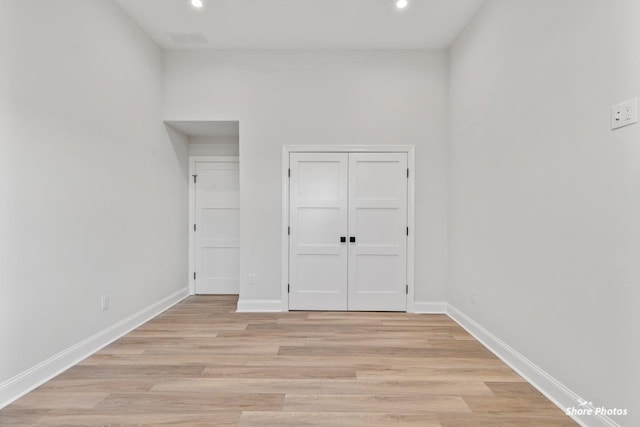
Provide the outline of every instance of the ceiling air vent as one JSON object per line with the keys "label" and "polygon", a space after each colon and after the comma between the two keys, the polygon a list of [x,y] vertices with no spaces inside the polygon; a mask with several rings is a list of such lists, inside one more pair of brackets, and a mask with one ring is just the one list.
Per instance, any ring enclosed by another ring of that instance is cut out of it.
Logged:
{"label": "ceiling air vent", "polygon": [[168,33],[169,36],[172,42],[178,45],[199,45],[208,43],[208,40],[204,34],[197,32],[193,33],[189,32],[182,33]]}

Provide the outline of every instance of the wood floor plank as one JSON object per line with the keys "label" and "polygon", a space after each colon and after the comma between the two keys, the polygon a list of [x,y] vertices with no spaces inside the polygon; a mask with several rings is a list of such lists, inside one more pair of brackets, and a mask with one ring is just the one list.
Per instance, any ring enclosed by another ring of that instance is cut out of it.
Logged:
{"label": "wood floor plank", "polygon": [[503,382],[485,381],[486,386],[497,396],[504,397],[523,397],[527,398],[547,400],[547,398],[530,384],[526,382]]}
{"label": "wood floor plank", "polygon": [[144,353],[144,348],[134,348],[120,347],[116,345],[110,345],[98,351],[94,356],[97,355],[99,356],[104,355],[122,354],[137,355]]}
{"label": "wood floor plank", "polygon": [[178,318],[167,318],[159,320],[155,319],[153,324],[143,328],[142,330],[150,331],[154,330],[158,331],[167,330],[178,330],[182,329],[189,330],[206,330],[218,332],[219,331],[230,331],[245,330],[250,325],[247,323],[232,323],[234,322],[224,323],[218,322],[215,317],[208,317],[204,319],[185,319],[180,317]]}
{"label": "wood floor plank", "polygon": [[100,362],[95,364],[106,365],[128,365],[132,366],[159,365],[167,365],[171,364],[186,365],[217,366],[237,366],[244,365],[250,360],[250,356],[215,354],[201,354],[197,352],[178,354],[166,352],[163,354],[146,354],[142,356],[118,355],[109,355],[100,359]]}
{"label": "wood floor plank", "polygon": [[[426,338],[381,338],[373,336],[369,337],[340,336],[340,337],[332,336],[334,337],[307,338],[304,345],[309,346],[340,347],[347,345],[353,346],[358,345],[373,347],[390,347],[413,348],[431,348],[432,344]],[[283,343],[282,345],[288,345]]]}
{"label": "wood floor plank", "polygon": [[184,331],[176,330],[168,330],[136,330],[129,333],[128,336],[135,337],[160,337],[160,338],[176,336],[180,336],[184,338],[213,338],[217,336],[220,332],[213,332],[205,330],[192,330],[188,332]]}
{"label": "wood floor plank", "polygon": [[85,391],[81,392],[68,392],[60,393],[39,391],[37,390],[19,399],[12,405],[19,408],[44,409],[57,409],[61,408],[70,409],[81,409],[94,408],[110,394],[106,392]]}
{"label": "wood floor plank", "polygon": [[544,399],[535,399],[520,397],[497,397],[471,396],[469,397],[463,397],[465,401],[474,412],[479,413],[500,413],[506,415],[526,415],[530,416],[541,415],[550,415],[552,416],[562,414],[561,410],[548,400]]}
{"label": "wood floor plank", "polygon": [[32,426],[42,417],[51,411],[45,408],[23,407],[14,404],[1,410],[0,411],[0,427]]}
{"label": "wood floor plank", "polygon": [[247,410],[282,410],[284,394],[280,393],[240,393],[218,392],[202,393],[184,392],[180,393],[160,392],[150,392],[148,393],[112,393],[96,406],[96,410],[104,412],[110,411],[120,413],[146,413],[150,412],[157,413],[201,413],[222,411],[227,412]]}
{"label": "wood floor plank", "polygon": [[300,412],[316,411],[321,412],[362,412],[373,411],[394,414],[420,414],[438,412],[471,412],[463,398],[459,396],[404,395],[400,396],[395,394],[383,395],[339,394],[288,394],[285,397],[283,410],[287,411]]}
{"label": "wood floor plank", "polygon": [[437,417],[442,427],[571,427],[579,425],[567,416],[562,417],[554,416],[542,416],[538,415],[532,416],[525,415],[513,416],[501,414],[482,414],[474,413],[468,414],[446,413],[438,413]]}
{"label": "wood floor plank", "polygon": [[266,336],[248,336],[245,332],[243,335],[234,337],[229,337],[222,335],[215,338],[217,339],[209,339],[205,340],[201,339],[196,340],[190,339],[186,339],[182,344],[186,346],[197,346],[205,344],[212,347],[219,346],[236,346],[241,344],[244,345],[252,346],[278,345],[306,345],[307,337]]}
{"label": "wood floor plank", "polygon": [[156,426],[163,425],[186,426],[434,426],[451,427],[574,426],[574,422],[446,315],[420,315],[404,313],[324,312],[258,313],[236,313],[237,296],[190,297],[0,411],[0,426]]}
{"label": "wood floor plank", "polygon": [[121,426],[160,426],[164,425],[198,427],[210,427],[237,426],[242,411],[221,411],[202,413],[154,413],[150,412],[140,413],[119,413],[95,411],[84,413],[67,414],[56,411],[40,418],[36,424],[50,426]]}
{"label": "wood floor plank", "polygon": [[202,374],[202,377],[215,377],[219,378],[223,377],[242,378],[270,378],[274,379],[285,378],[305,379],[312,378],[326,378],[330,379],[341,378],[356,378],[356,370],[350,367],[299,367],[295,369],[285,366],[257,367],[245,367],[223,366],[221,367],[210,367],[205,369]]}
{"label": "wood floor plank", "polygon": [[380,378],[399,380],[405,379],[408,380],[413,379],[435,381],[490,381],[513,382],[520,382],[524,381],[521,377],[511,370],[507,368],[497,369],[439,368],[395,368],[393,369],[379,369],[357,370],[357,377],[360,379],[382,379]]}
{"label": "wood floor plank", "polygon": [[[455,357],[460,355],[460,350],[443,348],[438,349],[434,348],[415,348],[372,346],[361,346],[345,345],[336,350],[335,346],[280,346],[277,355],[306,356],[339,357],[346,355],[361,356],[372,355],[402,357]],[[484,358],[491,357],[486,350],[476,349],[465,352],[465,356],[469,358]]]}
{"label": "wood floor plank", "polygon": [[278,412],[258,412],[244,411],[238,423],[238,427],[303,427],[307,426],[320,427],[369,427],[373,426],[382,427],[440,427],[441,425],[435,415],[429,414],[410,415],[366,412],[359,413],[355,412],[292,412],[288,411]]}
{"label": "wood floor plank", "polygon": [[277,345],[261,345],[255,344],[251,345],[245,344],[238,344],[236,345],[228,345],[222,346],[212,345],[182,346],[170,349],[158,348],[151,348],[144,351],[144,355],[151,354],[176,354],[181,355],[199,353],[197,354],[220,355],[276,355],[281,347]]}
{"label": "wood floor plank", "polygon": [[60,375],[58,379],[81,379],[85,378],[100,379],[118,378],[122,380],[126,380],[130,378],[154,378],[158,379],[170,377],[187,377],[200,376],[206,366],[204,365],[188,365],[172,364],[170,365],[118,365],[120,366],[104,365],[93,366],[87,365],[79,365],[72,368]]}
{"label": "wood floor plank", "polygon": [[331,338],[333,337],[337,340],[342,339],[348,339],[352,338],[356,339],[368,337],[368,338],[385,339],[406,339],[410,340],[421,339],[427,340],[438,339],[456,339],[457,330],[439,331],[435,332],[424,330],[417,334],[414,332],[407,332],[399,330],[389,331],[370,331],[365,335],[363,332],[356,329],[355,331],[350,331],[338,332],[327,336],[326,338]]}
{"label": "wood floor plank", "polygon": [[38,388],[38,392],[51,392],[56,391],[60,393],[92,391],[105,392],[143,392],[150,391],[154,385],[158,382],[157,378],[144,379],[132,378],[127,378],[125,382],[120,378],[99,379],[95,378],[88,379],[84,378],[78,379],[65,379],[61,377],[50,381]]}
{"label": "wood floor plank", "polygon": [[294,356],[278,355],[256,356],[246,361],[247,366],[349,366],[358,369],[387,369],[407,367],[442,368],[470,368],[505,369],[506,365],[497,358],[467,358],[459,357],[453,358],[431,357],[389,357],[370,354],[358,356],[335,356],[330,358],[321,356],[306,356],[302,357]]}
{"label": "wood floor plank", "polygon": [[77,366],[86,365],[97,365],[101,363],[105,360],[111,357],[113,355],[105,354],[95,354],[78,363]]}
{"label": "wood floor plank", "polygon": [[244,378],[194,378],[190,379],[173,379],[164,381],[155,385],[152,391],[177,392],[201,392],[205,393],[225,391],[232,392],[243,392],[249,390],[256,393],[334,394],[395,395],[407,395],[424,394],[446,396],[493,396],[493,392],[482,382],[452,382],[365,380],[326,379],[266,379]]}
{"label": "wood floor plank", "polygon": [[[304,338],[304,339],[316,337],[322,338],[323,337],[331,337],[336,335],[336,332],[330,328],[326,329],[322,331],[309,329],[301,330],[293,328],[285,328],[287,327],[274,331],[261,331],[260,334],[255,334],[255,336],[270,338]],[[218,333],[218,337],[222,338],[247,337],[247,331],[223,331]],[[253,330],[249,331],[253,333]]]}

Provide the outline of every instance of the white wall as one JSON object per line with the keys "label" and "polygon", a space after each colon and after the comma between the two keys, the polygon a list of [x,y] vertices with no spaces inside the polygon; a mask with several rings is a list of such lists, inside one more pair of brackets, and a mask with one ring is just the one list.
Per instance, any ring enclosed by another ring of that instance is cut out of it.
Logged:
{"label": "white wall", "polygon": [[[165,54],[165,120],[240,120],[241,250],[241,299],[280,300],[281,186],[281,146],[288,144],[415,144],[417,160],[417,189],[416,260],[416,300],[421,301],[444,301],[446,276],[446,178],[447,98],[447,58],[445,52],[391,51],[343,51],[175,52]],[[248,286],[247,280],[250,273],[256,274],[256,286]]]}
{"label": "white wall", "polygon": [[[0,0],[0,383],[138,311],[187,286],[187,229],[188,151],[186,139],[174,134],[172,142],[161,120],[162,54],[113,2],[106,0],[30,0]],[[100,312],[100,295],[110,294],[111,309]]]}
{"label": "white wall", "polygon": [[235,157],[239,156],[239,141],[237,136],[191,136],[189,139],[189,154],[192,155],[219,156],[230,156]]}
{"label": "white wall", "polygon": [[[633,413],[617,420],[624,426],[640,425],[639,317],[640,249],[640,124],[612,131],[609,126],[609,106],[640,95],[640,2],[633,0],[599,1],[562,0],[490,0],[452,48],[450,83],[451,122],[450,175],[450,274],[449,301],[595,406],[626,407]],[[472,289],[478,293],[477,304],[471,302]]]}

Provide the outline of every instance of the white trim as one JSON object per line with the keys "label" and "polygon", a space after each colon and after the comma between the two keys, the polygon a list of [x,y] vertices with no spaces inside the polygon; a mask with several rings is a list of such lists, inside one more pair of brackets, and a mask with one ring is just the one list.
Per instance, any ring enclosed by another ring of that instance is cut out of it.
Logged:
{"label": "white trim", "polygon": [[288,177],[289,161],[289,150],[288,146],[282,146],[282,160],[281,164],[282,170],[282,179],[281,183],[282,187],[281,227],[281,311],[288,312],[289,302],[288,284],[289,282],[289,238],[288,234],[289,214],[289,181]]}
{"label": "white trim", "polygon": [[18,399],[39,386],[53,378],[144,323],[148,321],[179,302],[189,295],[188,288],[186,287],[116,323],[38,364],[0,384],[0,409]]}
{"label": "white trim", "polygon": [[407,153],[410,172],[408,182],[407,204],[409,235],[407,241],[407,283],[408,287],[407,304],[407,313],[415,312],[415,288],[414,284],[415,258],[415,146],[411,145],[282,145],[282,199],[281,210],[282,214],[281,231],[281,311],[288,311],[288,284],[289,242],[287,230],[289,222],[288,214],[289,208],[289,181],[288,177],[289,161],[289,154],[293,152],[394,152]]}
{"label": "white trim", "polygon": [[[578,407],[581,397],[560,382],[506,343],[476,322],[464,313],[448,303],[447,308],[447,315],[456,322],[493,353],[544,395],[564,412],[571,407]],[[586,427],[604,426],[609,427],[621,427],[615,421],[603,415],[570,416],[579,424]]]}
{"label": "white trim", "polygon": [[407,224],[409,228],[409,235],[407,241],[407,283],[408,287],[407,304],[407,312],[411,313],[415,312],[415,239],[416,232],[415,221],[415,178],[416,174],[415,159],[415,147],[410,145],[407,149],[409,173],[407,195]]}
{"label": "white trim", "polygon": [[414,149],[414,145],[286,145],[282,148],[288,152],[342,152],[346,153],[353,152],[397,152],[401,153],[405,152],[408,153]]}
{"label": "white trim", "polygon": [[195,222],[195,217],[196,213],[195,206],[195,192],[196,184],[194,183],[193,176],[195,173],[196,163],[201,162],[205,163],[212,162],[235,163],[239,163],[239,156],[217,156],[195,155],[189,155],[189,192],[188,196],[189,210],[188,214],[189,218],[188,230],[189,234],[188,259],[189,270],[188,274],[189,294],[191,295],[195,295],[195,283],[193,276],[195,269],[195,239],[193,231]]}
{"label": "white trim", "polygon": [[424,314],[447,314],[447,303],[443,301],[415,301],[414,304],[414,308],[413,313]]}
{"label": "white trim", "polygon": [[239,299],[237,303],[237,308],[236,312],[242,313],[243,312],[282,312],[282,300],[273,300],[251,299]]}

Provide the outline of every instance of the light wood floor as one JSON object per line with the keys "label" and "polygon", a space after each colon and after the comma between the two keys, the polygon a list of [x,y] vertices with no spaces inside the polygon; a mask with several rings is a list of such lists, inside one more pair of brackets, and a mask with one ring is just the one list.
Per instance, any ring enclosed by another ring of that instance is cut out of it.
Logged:
{"label": "light wood floor", "polygon": [[417,315],[401,313],[366,313],[302,312],[258,314],[235,313],[236,296],[191,297],[0,411],[0,425],[170,425],[227,426],[445,426],[574,426],[573,421],[445,315]]}

